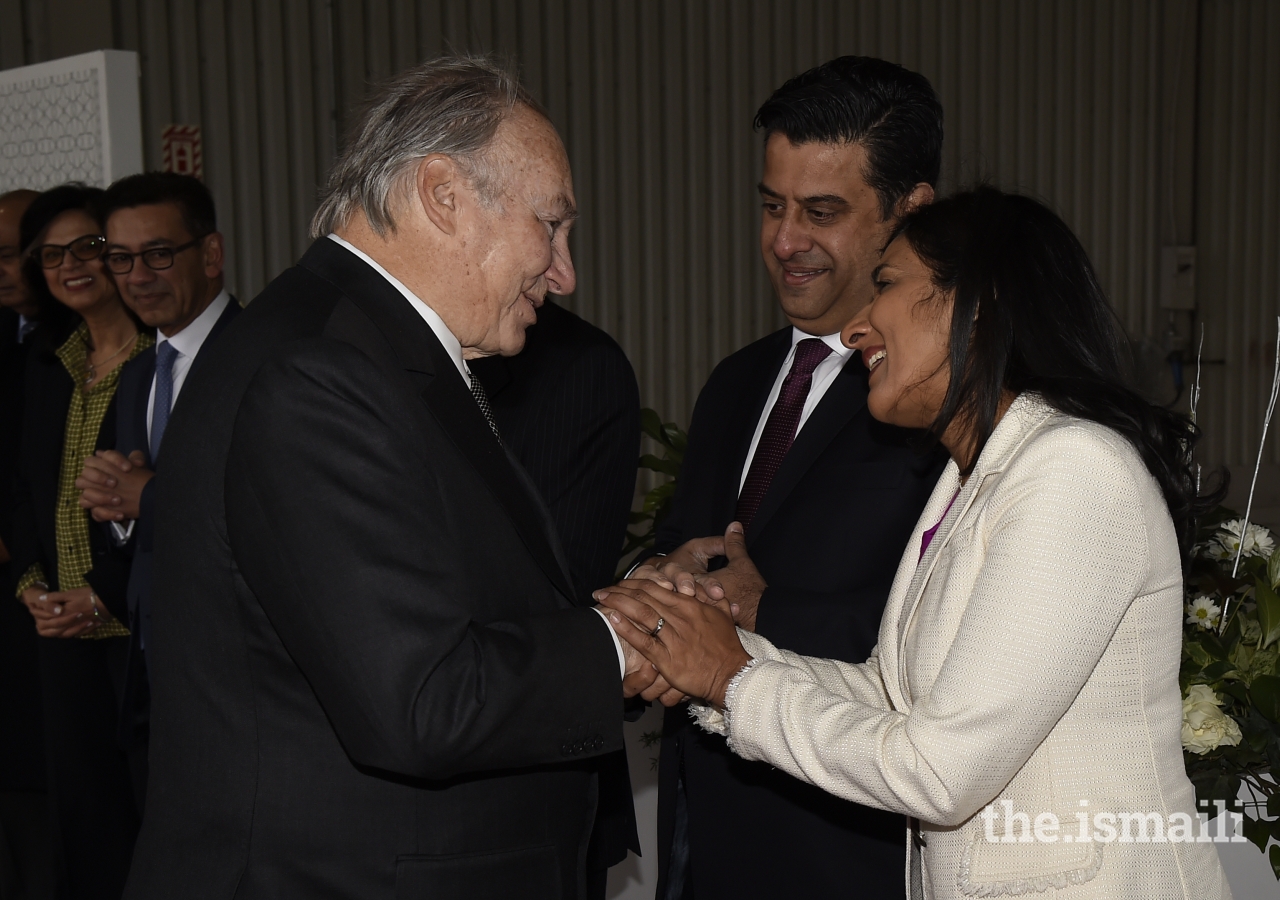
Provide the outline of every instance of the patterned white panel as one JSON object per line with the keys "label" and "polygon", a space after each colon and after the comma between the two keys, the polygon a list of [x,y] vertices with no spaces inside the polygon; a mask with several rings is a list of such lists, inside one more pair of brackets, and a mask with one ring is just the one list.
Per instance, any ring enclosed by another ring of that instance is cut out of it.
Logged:
{"label": "patterned white panel", "polygon": [[103,178],[103,142],[100,118],[99,71],[88,69],[0,85],[0,185],[5,189],[24,187],[40,190],[69,180],[101,185]]}
{"label": "patterned white panel", "polygon": [[108,49],[0,72],[0,191],[22,188],[41,190],[69,181],[80,181],[99,186],[142,168],[137,53]]}

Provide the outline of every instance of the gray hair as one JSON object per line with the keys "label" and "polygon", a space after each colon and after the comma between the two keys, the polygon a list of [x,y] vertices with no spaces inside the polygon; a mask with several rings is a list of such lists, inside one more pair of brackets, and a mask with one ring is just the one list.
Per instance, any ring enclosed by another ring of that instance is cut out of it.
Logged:
{"label": "gray hair", "polygon": [[362,211],[375,232],[381,236],[395,231],[394,210],[400,199],[411,195],[418,162],[429,155],[442,154],[454,159],[484,203],[493,203],[500,194],[503,180],[488,151],[501,121],[521,104],[545,115],[542,109],[510,71],[488,56],[444,56],[413,67],[385,82],[368,101],[330,174],[311,224],[311,236],[318,238],[346,226],[354,212]]}

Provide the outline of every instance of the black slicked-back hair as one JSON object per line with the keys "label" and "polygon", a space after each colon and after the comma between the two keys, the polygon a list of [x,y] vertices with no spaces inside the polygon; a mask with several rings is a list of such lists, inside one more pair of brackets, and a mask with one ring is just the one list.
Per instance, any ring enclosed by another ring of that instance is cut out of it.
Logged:
{"label": "black slicked-back hair", "polygon": [[124,177],[110,185],[98,205],[100,222],[105,230],[108,217],[117,210],[151,205],[172,204],[179,208],[185,227],[192,238],[200,238],[217,230],[215,205],[210,190],[198,179],[189,175],[167,172],[147,172]]}
{"label": "black slicked-back hair", "polygon": [[859,143],[867,153],[868,169],[862,176],[876,192],[884,221],[894,217],[897,205],[919,182],[936,186],[940,174],[943,133],[943,110],[934,88],[924,76],[879,58],[843,55],[796,76],[778,88],[758,110],[753,125],[764,132],[766,141],[774,132],[784,134],[792,144],[815,143]]}

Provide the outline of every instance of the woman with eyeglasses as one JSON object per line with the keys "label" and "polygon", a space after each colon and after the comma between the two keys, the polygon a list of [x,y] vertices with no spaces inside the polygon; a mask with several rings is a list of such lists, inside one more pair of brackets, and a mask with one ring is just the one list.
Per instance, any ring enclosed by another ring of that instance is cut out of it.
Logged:
{"label": "woman with eyeglasses", "polygon": [[121,365],[154,343],[125,306],[101,259],[106,242],[92,209],[102,190],[69,183],[39,195],[23,216],[20,227],[24,276],[35,296],[73,312],[80,322],[62,343],[34,353],[28,362],[13,561],[18,576],[17,595],[31,613],[38,634],[46,758],[58,856],[59,895],[74,898],[118,898],[122,893],[140,820],[146,757],[133,758],[120,749],[118,711],[128,666],[125,590],[130,559],[105,526],[93,522],[80,506],[74,481],[94,450],[115,447],[114,397]]}

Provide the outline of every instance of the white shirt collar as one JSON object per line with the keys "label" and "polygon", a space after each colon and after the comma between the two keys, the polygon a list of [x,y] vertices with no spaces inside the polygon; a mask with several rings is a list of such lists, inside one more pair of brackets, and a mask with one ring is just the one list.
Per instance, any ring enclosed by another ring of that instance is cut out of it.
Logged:
{"label": "white shirt collar", "polygon": [[[832,334],[819,337],[819,339],[829,346],[834,354],[842,359],[846,359],[855,351],[842,343],[840,332]],[[793,326],[792,333],[792,348],[802,340],[820,336],[806,333]]]}
{"label": "white shirt collar", "polygon": [[216,323],[231,301],[228,291],[223,289],[199,316],[179,332],[168,338],[157,330],[156,337],[157,348],[164,342],[171,343],[175,350],[184,357],[194,359]]}
{"label": "white shirt collar", "polygon": [[460,342],[449,329],[441,317],[429,306],[374,260],[358,248],[331,232],[327,237],[357,256],[381,275],[407,299],[416,312],[424,319],[453,361],[467,386],[471,386],[471,374],[464,361]]}

